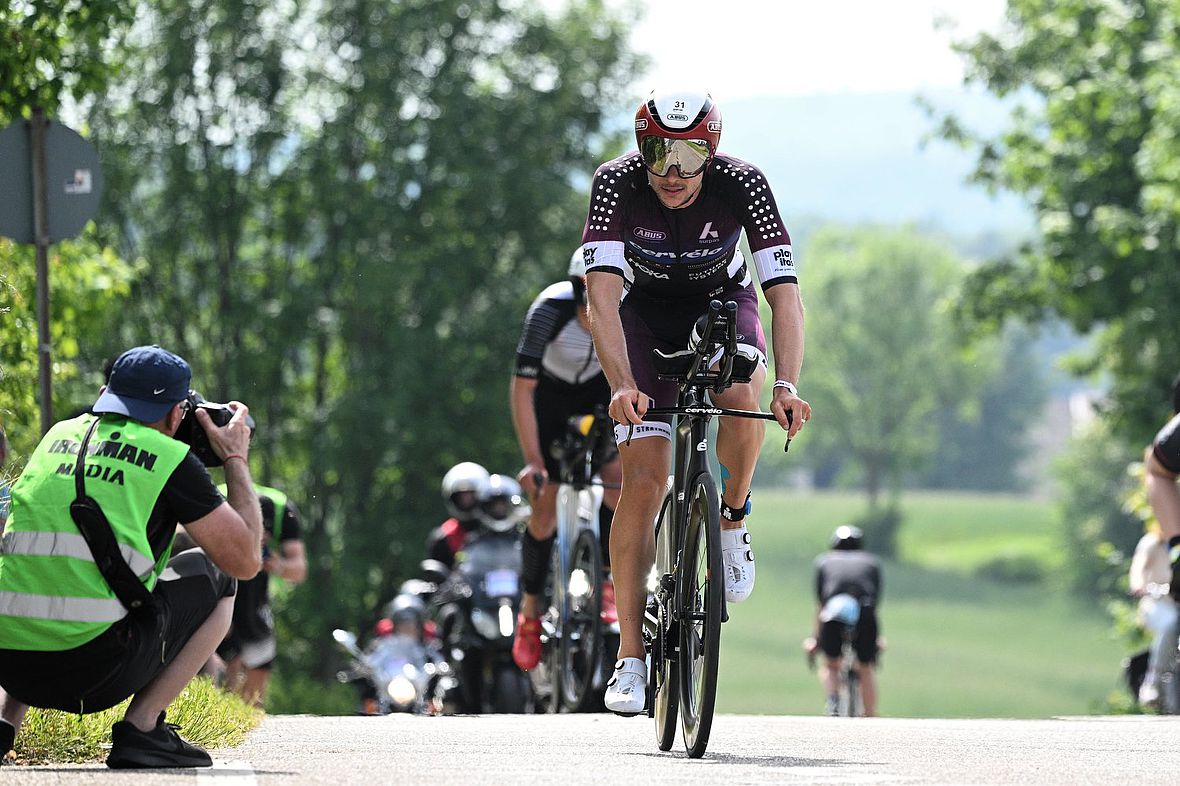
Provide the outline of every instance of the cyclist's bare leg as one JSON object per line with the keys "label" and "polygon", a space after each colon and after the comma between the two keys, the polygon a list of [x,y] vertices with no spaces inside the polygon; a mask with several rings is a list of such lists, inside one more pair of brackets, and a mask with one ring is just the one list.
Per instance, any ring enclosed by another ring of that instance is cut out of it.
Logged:
{"label": "cyclist's bare leg", "polygon": [[822,660],[818,668],[819,678],[823,687],[825,692],[825,696],[835,696],[839,691],[839,677],[842,667],[842,657],[832,658],[825,656]]}
{"label": "cyclist's bare leg", "polygon": [[[545,484],[537,495],[532,498],[531,503],[532,509],[527,526],[529,533],[538,541],[550,538],[556,531],[556,510],[557,484],[551,482]],[[523,592],[519,613],[526,618],[535,619],[540,618],[539,595]]]}
{"label": "cyclist's bare leg", "polygon": [[1165,541],[1171,538],[1180,536],[1180,488],[1177,484],[1177,476],[1161,465],[1154,455],[1153,450],[1149,447],[1145,456],[1146,488],[1148,499],[1161,528],[1161,533]]}
{"label": "cyclist's bare leg", "polygon": [[599,473],[604,486],[604,502],[607,507],[613,510],[617,510],[621,492],[622,475],[622,461],[617,457],[610,462],[603,466]]}
{"label": "cyclist's bare leg", "polygon": [[856,667],[860,682],[861,699],[865,717],[876,717],[877,693],[875,678],[875,667],[871,664],[864,664],[857,661]]}
{"label": "cyclist's bare leg", "polygon": [[654,523],[662,501],[670,464],[671,442],[660,435],[634,439],[630,445],[619,445],[622,469],[622,492],[614,516],[610,541],[610,551],[620,631],[618,658],[630,657],[643,659],[645,655],[642,627],[646,597],[646,584],[655,556]]}
{"label": "cyclist's bare leg", "polygon": [[[720,464],[729,475],[724,484],[723,502],[732,508],[741,508],[745,503],[765,433],[765,422],[759,419],[731,417],[719,418],[716,452]],[[760,398],[766,375],[765,369],[758,365],[749,383],[736,384],[719,394],[710,394],[713,402],[720,407],[733,409],[756,410],[760,409]],[[742,522],[734,522],[722,517],[721,526],[725,529],[734,529],[742,526]]]}

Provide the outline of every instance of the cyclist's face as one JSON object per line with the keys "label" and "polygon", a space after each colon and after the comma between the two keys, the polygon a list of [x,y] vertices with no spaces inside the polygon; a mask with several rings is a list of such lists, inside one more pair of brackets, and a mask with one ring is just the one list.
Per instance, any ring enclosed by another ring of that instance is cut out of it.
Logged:
{"label": "cyclist's face", "polygon": [[648,169],[647,174],[650,185],[662,204],[666,207],[672,209],[684,208],[692,204],[698,195],[702,186],[703,180],[702,173],[690,178],[681,177],[679,167],[672,166],[664,176],[655,175]]}

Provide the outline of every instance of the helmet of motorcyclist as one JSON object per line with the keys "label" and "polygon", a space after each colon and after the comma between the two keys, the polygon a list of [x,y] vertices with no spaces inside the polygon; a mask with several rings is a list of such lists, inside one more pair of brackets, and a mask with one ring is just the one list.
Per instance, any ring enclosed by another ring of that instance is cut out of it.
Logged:
{"label": "helmet of motorcyclist", "polygon": [[575,302],[581,305],[587,305],[586,288],[586,268],[582,246],[578,246],[571,257],[568,268],[568,277],[573,286]]}
{"label": "helmet of motorcyclist", "polygon": [[688,90],[654,90],[639,107],[635,116],[636,141],[644,163],[648,171],[658,176],[666,176],[674,165],[682,178],[691,178],[702,173],[717,152],[721,135],[722,123],[720,110],[707,92]]}
{"label": "helmet of motorcyclist", "polygon": [[481,520],[488,528],[498,532],[506,532],[515,527],[517,523],[527,517],[530,511],[529,507],[525,504],[521,488],[518,482],[509,476],[492,474],[480,494],[479,513]]}
{"label": "helmet of motorcyclist", "polygon": [[462,462],[452,467],[444,476],[442,483],[442,494],[449,513],[461,521],[470,521],[477,517],[478,513],[477,509],[480,491],[487,482],[490,475],[483,466],[473,462]]}
{"label": "helmet of motorcyclist", "polygon": [[412,619],[420,622],[425,618],[426,608],[422,599],[416,595],[401,592],[386,605],[385,615],[396,623],[403,620]]}
{"label": "helmet of motorcyclist", "polygon": [[838,527],[834,532],[831,541],[831,548],[837,550],[858,550],[863,548],[863,542],[864,536],[863,532],[859,527],[848,525],[843,525]]}

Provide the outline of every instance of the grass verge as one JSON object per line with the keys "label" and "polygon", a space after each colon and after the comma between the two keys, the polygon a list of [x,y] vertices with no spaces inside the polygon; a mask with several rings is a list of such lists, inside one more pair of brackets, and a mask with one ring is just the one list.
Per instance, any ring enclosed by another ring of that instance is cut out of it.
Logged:
{"label": "grass verge", "polygon": [[[127,701],[105,711],[80,716],[53,710],[31,709],[16,739],[16,762],[24,764],[103,762],[110,747],[110,730],[113,723],[123,718]],[[208,678],[198,678],[191,682],[167,710],[167,721],[182,726],[181,733],[186,740],[206,748],[221,748],[237,746],[244,740],[247,733],[260,723],[263,713],[244,702],[235,695],[219,690]]]}

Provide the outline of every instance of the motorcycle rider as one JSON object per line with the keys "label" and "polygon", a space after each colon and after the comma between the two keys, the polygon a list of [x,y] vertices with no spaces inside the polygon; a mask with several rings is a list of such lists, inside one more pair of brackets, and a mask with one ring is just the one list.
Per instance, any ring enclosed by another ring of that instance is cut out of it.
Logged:
{"label": "motorcycle rider", "polygon": [[451,516],[431,532],[427,541],[428,558],[440,561],[450,569],[454,568],[457,554],[469,536],[480,525],[479,496],[490,476],[484,466],[468,461],[454,465],[444,476],[442,483],[442,492],[445,504]]}

